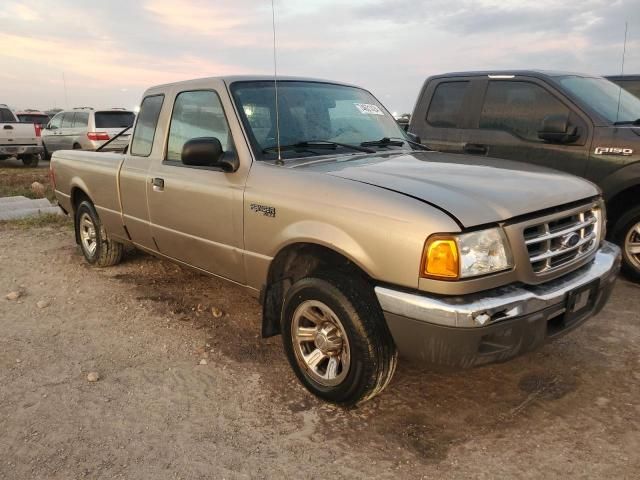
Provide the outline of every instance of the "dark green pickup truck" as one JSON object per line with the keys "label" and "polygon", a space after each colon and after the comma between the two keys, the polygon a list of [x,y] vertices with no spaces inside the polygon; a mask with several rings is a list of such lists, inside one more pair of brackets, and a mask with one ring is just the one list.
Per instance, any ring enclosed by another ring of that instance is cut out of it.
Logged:
{"label": "dark green pickup truck", "polygon": [[537,71],[485,71],[444,74],[428,78],[422,87],[410,121],[409,132],[420,137],[424,143],[437,150],[475,155],[479,164],[483,162],[482,156],[510,159],[550,167],[584,177],[597,184],[603,191],[608,211],[608,237],[623,248],[624,269],[630,277],[640,281],[640,99],[605,78],[572,73]]}

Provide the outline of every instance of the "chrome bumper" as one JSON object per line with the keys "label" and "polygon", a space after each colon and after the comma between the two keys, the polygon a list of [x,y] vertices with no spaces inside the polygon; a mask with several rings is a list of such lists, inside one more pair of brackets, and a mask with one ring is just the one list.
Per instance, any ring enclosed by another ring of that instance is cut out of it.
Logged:
{"label": "chrome bumper", "polygon": [[450,327],[483,327],[519,317],[528,316],[555,306],[560,307],[556,313],[562,311],[569,292],[600,279],[599,289],[606,289],[615,279],[620,267],[620,249],[615,245],[605,241],[596,254],[594,260],[577,270],[554,280],[535,286],[514,284],[474,294],[459,296],[443,296],[409,293],[382,287],[376,287],[375,292],[383,311],[412,320]]}

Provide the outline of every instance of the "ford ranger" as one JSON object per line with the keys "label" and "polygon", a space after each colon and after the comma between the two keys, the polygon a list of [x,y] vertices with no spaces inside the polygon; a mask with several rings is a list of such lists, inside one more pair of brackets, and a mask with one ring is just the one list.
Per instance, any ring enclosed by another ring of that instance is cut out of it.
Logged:
{"label": "ford ranger", "polygon": [[640,281],[640,99],[605,78],[573,73],[536,71],[467,72],[438,75],[426,80],[417,100],[408,130],[427,144],[441,151],[470,154],[469,162],[482,161],[482,156],[510,159],[550,167],[584,177],[594,182],[602,189],[608,212],[608,239],[622,247],[624,269],[630,278]]}
{"label": "ford ranger", "polygon": [[263,308],[262,336],[281,335],[288,360],[301,383],[316,396],[340,404],[357,404],[384,390],[394,372],[398,355],[449,367],[468,367],[511,358],[575,328],[602,308],[612,289],[620,263],[619,248],[604,240],[605,209],[598,188],[584,180],[537,166],[430,151],[411,140],[370,92],[354,86],[326,81],[292,78],[229,77],[194,80],[150,88],[144,95],[126,153],[56,151],[51,164],[55,193],[62,209],[74,217],[76,240],[89,263],[102,268],[120,262],[125,244],[234,283],[259,298]]}

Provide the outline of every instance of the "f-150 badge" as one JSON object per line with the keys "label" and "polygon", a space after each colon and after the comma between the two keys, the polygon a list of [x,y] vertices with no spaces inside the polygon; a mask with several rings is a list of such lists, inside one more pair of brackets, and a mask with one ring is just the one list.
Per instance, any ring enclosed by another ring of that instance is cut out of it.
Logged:
{"label": "f-150 badge", "polygon": [[627,156],[633,154],[633,149],[629,148],[619,147],[595,147],[594,154],[597,155],[622,155]]}
{"label": "f-150 badge", "polygon": [[275,217],[276,215],[276,211],[275,207],[267,206],[253,203],[249,205],[251,210],[252,211],[256,213],[260,213],[268,217]]}

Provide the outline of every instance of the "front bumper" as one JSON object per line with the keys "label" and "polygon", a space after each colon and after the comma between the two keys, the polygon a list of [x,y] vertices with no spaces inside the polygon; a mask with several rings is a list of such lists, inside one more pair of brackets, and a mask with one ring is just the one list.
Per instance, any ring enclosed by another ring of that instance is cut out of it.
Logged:
{"label": "front bumper", "polygon": [[469,367],[508,359],[538,347],[547,340],[568,332],[599,312],[610,296],[620,265],[620,249],[609,242],[603,242],[593,261],[575,271],[540,285],[514,284],[474,294],[459,296],[440,296],[409,293],[378,286],[375,291],[393,338],[401,355],[428,363],[452,367]]}

